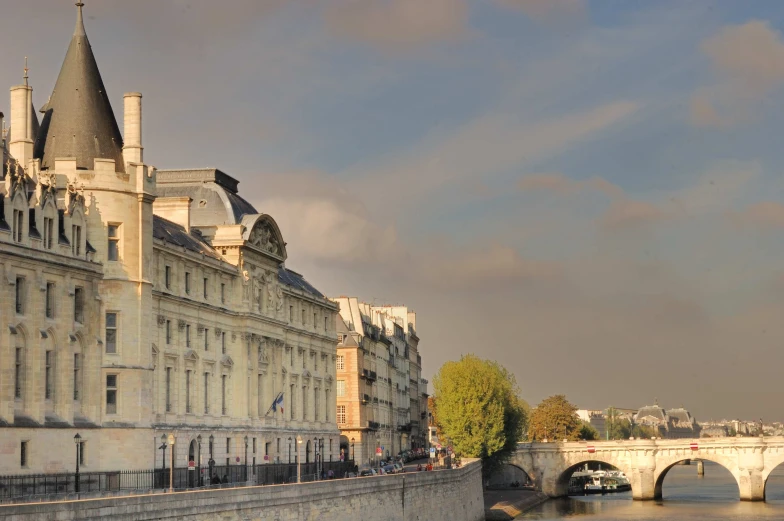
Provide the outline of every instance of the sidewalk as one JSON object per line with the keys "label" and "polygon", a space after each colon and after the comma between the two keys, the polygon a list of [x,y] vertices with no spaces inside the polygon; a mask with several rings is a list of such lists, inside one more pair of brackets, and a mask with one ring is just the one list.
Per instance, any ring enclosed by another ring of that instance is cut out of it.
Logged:
{"label": "sidewalk", "polygon": [[534,506],[546,501],[548,497],[538,492],[530,490],[510,489],[503,490],[484,490],[485,517],[486,521],[506,521],[511,520]]}

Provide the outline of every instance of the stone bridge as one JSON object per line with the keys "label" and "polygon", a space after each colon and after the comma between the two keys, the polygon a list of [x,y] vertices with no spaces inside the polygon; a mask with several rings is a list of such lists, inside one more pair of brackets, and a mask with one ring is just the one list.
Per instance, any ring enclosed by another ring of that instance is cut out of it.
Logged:
{"label": "stone bridge", "polygon": [[728,470],[736,480],[740,493],[740,500],[764,501],[767,478],[777,466],[784,462],[784,437],[709,438],[672,440],[651,439],[581,442],[519,443],[516,452],[509,463],[522,469],[533,481],[538,490],[551,497],[567,496],[569,480],[572,473],[587,462],[599,462],[613,466],[624,472],[631,482],[633,498],[637,500],[662,499],[662,484],[667,473],[674,465],[686,460],[697,459],[715,462]]}

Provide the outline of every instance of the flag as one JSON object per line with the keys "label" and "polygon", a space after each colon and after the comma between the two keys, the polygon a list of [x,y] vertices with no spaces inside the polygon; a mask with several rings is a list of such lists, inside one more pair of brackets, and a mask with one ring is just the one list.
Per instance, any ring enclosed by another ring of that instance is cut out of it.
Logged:
{"label": "flag", "polygon": [[277,408],[280,407],[281,413],[283,413],[283,392],[280,392],[273,401],[270,407],[265,415],[270,413],[270,411],[277,412]]}

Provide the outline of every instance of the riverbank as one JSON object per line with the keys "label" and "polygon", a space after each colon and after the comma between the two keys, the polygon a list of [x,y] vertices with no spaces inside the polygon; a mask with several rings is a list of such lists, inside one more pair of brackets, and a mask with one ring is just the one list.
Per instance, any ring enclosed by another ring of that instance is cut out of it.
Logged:
{"label": "riverbank", "polygon": [[515,518],[529,509],[546,501],[548,497],[542,493],[530,490],[510,489],[502,490],[484,490],[485,517],[486,521],[508,521]]}

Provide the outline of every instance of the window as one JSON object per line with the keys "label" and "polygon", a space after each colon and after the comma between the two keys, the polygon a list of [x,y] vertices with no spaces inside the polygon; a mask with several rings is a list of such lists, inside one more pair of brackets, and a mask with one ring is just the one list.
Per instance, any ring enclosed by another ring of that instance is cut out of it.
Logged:
{"label": "window", "polygon": [[328,329],[328,317],[325,316],[324,319],[324,331],[326,332]]}
{"label": "window", "polygon": [[53,223],[53,219],[48,217],[44,217],[43,222],[43,244],[45,248],[51,250],[53,247],[53,238],[54,232]]}
{"label": "window", "polygon": [[54,387],[53,383],[54,371],[54,352],[51,350],[47,350],[45,353],[45,399],[50,400],[54,398]]}
{"label": "window", "polygon": [[45,308],[45,312],[46,318],[50,319],[54,318],[55,312],[55,284],[52,282],[47,282],[46,287]]}
{"label": "window", "polygon": [[317,313],[313,313],[313,321],[314,329],[316,329],[317,325]]}
{"label": "window", "polygon": [[206,300],[208,297],[208,278],[204,277],[206,278],[203,278],[203,298]]}
{"label": "window", "polygon": [[204,350],[208,352],[209,346],[209,334],[210,330],[206,328],[204,330]]}
{"label": "window", "polygon": [[294,384],[290,384],[290,391],[291,417],[293,420],[296,416],[296,411],[295,390],[295,386]]}
{"label": "window", "polygon": [[306,419],[307,407],[307,388],[303,387],[302,394],[301,393],[303,414],[302,419]]}
{"label": "window", "polygon": [[344,356],[339,354],[336,358],[336,369],[339,370],[345,370],[345,365]]}
{"label": "window", "polygon": [[68,240],[65,233],[65,209],[61,209],[57,211],[58,213],[58,241],[67,245],[68,244]]}
{"label": "window", "polygon": [[254,436],[254,438],[252,438],[252,452],[255,453],[257,452],[257,440]]}
{"label": "window", "polygon": [[293,322],[294,319],[293,316],[294,315],[293,306],[289,306],[289,321],[292,322]]}
{"label": "window", "polygon": [[186,347],[189,348],[191,347],[190,326],[190,324],[186,324],[185,329],[186,343]]}
{"label": "window", "polygon": [[72,243],[72,255],[77,256],[81,256],[81,226],[76,225],[72,225],[72,233],[71,237]]}
{"label": "window", "polygon": [[80,377],[81,363],[80,354],[74,354],[73,375],[73,400],[80,400]]}
{"label": "window", "polygon": [[117,353],[117,330],[118,326],[117,313],[113,312],[107,312],[106,315],[106,353],[111,354]]}
{"label": "window", "polygon": [[171,288],[171,267],[167,265],[165,267],[165,281],[164,281],[166,290]]}
{"label": "window", "polygon": [[301,323],[304,327],[305,324],[306,316],[306,311],[303,309],[301,313]]}
{"label": "window", "polygon": [[189,272],[185,272],[185,293],[189,295],[191,290],[190,286],[191,284],[191,277]]}
{"label": "window", "polygon": [[315,421],[319,421],[320,404],[320,393],[318,388],[315,389],[314,400],[314,419]]}
{"label": "window", "polygon": [[221,283],[221,291],[220,289],[221,295],[221,303],[224,304],[225,304],[225,283]]}
{"label": "window", "polygon": [[172,407],[171,404],[171,379],[172,367],[166,367],[165,378],[165,412],[171,412]]}
{"label": "window", "polygon": [[205,371],[204,375],[203,391],[204,389],[204,414],[209,414],[209,373]]}
{"label": "window", "polygon": [[82,287],[76,287],[74,291],[74,321],[80,323],[84,323],[84,291]]}
{"label": "window", "polygon": [[226,400],[227,384],[227,375],[222,375],[222,388],[221,392],[222,394],[221,398],[222,408],[222,415],[227,415],[227,404]]}
{"label": "window", "polygon": [[222,354],[226,354],[226,333],[224,332],[221,333],[221,338]]}
{"label": "window", "polygon": [[[330,390],[326,388],[325,395],[326,404],[325,411],[325,420],[326,422],[330,422],[329,414],[330,394]],[[331,441],[330,439],[330,443],[331,445]]]}
{"label": "window", "polygon": [[346,422],[346,406],[344,405],[338,405],[337,408],[337,423],[340,424],[345,424]]}
{"label": "window", "polygon": [[337,396],[340,397],[344,397],[345,395],[345,380],[337,380]]}
{"label": "window", "polygon": [[117,383],[117,375],[116,374],[112,375],[106,375],[106,414],[117,414],[117,392],[118,388]]}
{"label": "window", "polygon": [[344,335],[342,334],[338,334],[337,336],[338,342],[339,344],[343,343],[344,339]]}
{"label": "window", "polygon": [[16,305],[16,313],[20,315],[24,314],[25,288],[25,279],[22,277],[16,277],[15,293]]}
{"label": "window", "polygon": [[231,443],[231,438],[226,438],[226,454],[230,454],[231,450],[230,448],[231,446],[230,441]]}
{"label": "window", "polygon": [[109,224],[108,229],[107,259],[110,261],[118,261],[119,257],[119,224]]}
{"label": "window", "polygon": [[22,441],[20,449],[20,467],[28,467],[28,447],[29,441]]}
{"label": "window", "polygon": [[15,398],[20,399],[22,398],[23,379],[24,373],[24,353],[22,347],[17,347],[15,355]]}
{"label": "window", "polygon": [[167,345],[171,344],[171,322],[170,320],[166,320],[165,325],[165,340]]}
{"label": "window", "polygon": [[191,375],[192,371],[187,369],[186,374],[186,391],[185,389],[186,397],[186,413],[192,413],[191,406]]}
{"label": "window", "polygon": [[23,235],[24,213],[22,210],[13,210],[13,221],[12,236],[16,242],[21,243]]}

